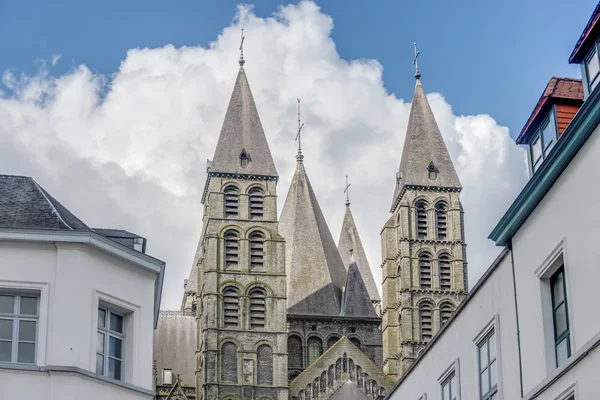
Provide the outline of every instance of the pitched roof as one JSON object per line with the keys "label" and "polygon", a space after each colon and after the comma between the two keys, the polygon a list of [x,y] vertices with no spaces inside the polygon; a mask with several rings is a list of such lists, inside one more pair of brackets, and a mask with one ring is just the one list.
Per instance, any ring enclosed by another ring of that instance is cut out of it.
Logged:
{"label": "pitched roof", "polygon": [[288,277],[288,313],[299,315],[325,315],[338,316],[340,312],[342,290],[346,277],[346,270],[318,203],[300,157],[292,181],[279,223],[279,232],[286,240],[286,269]]}
{"label": "pitched roof", "polygon": [[[393,212],[403,190],[406,185],[433,187],[453,188],[461,189],[462,187],[452,161],[423,89],[420,79],[417,79],[406,134],[391,211]],[[428,169],[432,163],[437,171],[437,176],[435,180],[429,179],[429,173]]]}
{"label": "pitched roof", "polygon": [[342,315],[348,317],[378,317],[366,286],[359,268],[355,262],[352,262],[349,267],[344,292],[343,308]]}
{"label": "pitched roof", "polygon": [[361,278],[368,292],[371,301],[381,301],[381,299],[364,249],[350,208],[350,204],[347,203],[343,222],[338,243],[338,249],[347,270],[348,269],[354,257]]}
{"label": "pitched roof", "polygon": [[516,144],[521,144],[529,132],[531,127],[539,122],[545,117],[547,112],[553,104],[574,104],[579,106],[583,103],[584,93],[582,79],[553,77],[548,83],[544,91],[522,130],[516,140]]}
{"label": "pitched roof", "polygon": [[350,380],[349,380],[341,386],[329,399],[332,400],[366,400],[370,399],[357,385]]}
{"label": "pitched roof", "polygon": [[187,386],[195,386],[195,355],[193,350],[196,348],[196,320],[194,315],[173,311],[161,311],[159,315],[158,325],[154,332],[153,349],[153,358],[156,362],[156,367],[159,372],[163,369],[172,369],[173,375],[180,375],[183,384]]}
{"label": "pitched roof", "polygon": [[586,55],[588,51],[594,43],[600,31],[600,24],[597,23],[600,19],[600,2],[599,2],[577,42],[573,51],[569,58],[569,63],[579,63]]}
{"label": "pitched roof", "polygon": [[[245,72],[243,67],[240,67],[221,131],[213,159],[209,164],[209,173],[229,173],[253,175],[277,176],[277,172],[263,129]],[[249,159],[247,166],[242,167],[240,156],[244,150]]]}
{"label": "pitched roof", "polygon": [[0,175],[0,227],[11,228],[74,230],[91,231],[91,229],[34,181],[31,177],[7,175]]}

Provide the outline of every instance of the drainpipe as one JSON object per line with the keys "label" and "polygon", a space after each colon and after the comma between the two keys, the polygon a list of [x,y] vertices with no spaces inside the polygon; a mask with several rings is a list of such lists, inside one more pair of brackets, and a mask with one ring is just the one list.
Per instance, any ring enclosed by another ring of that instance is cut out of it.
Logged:
{"label": "drainpipe", "polygon": [[517,334],[517,339],[518,355],[519,367],[520,397],[523,398],[523,381],[522,358],[521,346],[520,335],[520,328],[518,310],[518,305],[516,283],[516,279],[514,258],[512,246],[512,238],[507,247],[510,252],[513,282],[513,287],[515,307],[515,311]]}

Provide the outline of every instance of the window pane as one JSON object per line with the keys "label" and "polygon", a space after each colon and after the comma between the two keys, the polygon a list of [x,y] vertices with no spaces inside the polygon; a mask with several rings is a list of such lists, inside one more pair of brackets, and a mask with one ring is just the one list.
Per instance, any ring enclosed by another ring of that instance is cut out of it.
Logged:
{"label": "window pane", "polygon": [[121,380],[121,361],[110,358],[109,357],[108,368],[108,375],[109,377],[117,380]]}
{"label": "window pane", "polygon": [[554,121],[554,115],[552,111],[549,116],[549,120],[547,125],[542,129],[543,141],[544,149],[547,150],[553,145],[554,141],[555,128]]}
{"label": "window pane", "polygon": [[596,51],[594,49],[593,53],[586,63],[587,64],[588,76],[590,81],[589,83],[591,84],[595,77],[598,73],[600,69],[600,64],[598,60],[598,55]]}
{"label": "window pane", "polygon": [[122,357],[122,340],[119,339],[111,336],[109,336],[109,356],[121,359]]}
{"label": "window pane", "polygon": [[450,398],[450,384],[447,380],[442,389],[442,399],[445,400],[449,400]]}
{"label": "window pane", "polygon": [[38,311],[37,309],[38,299],[35,297],[21,297],[20,308],[19,313],[22,315],[37,315]]}
{"label": "window pane", "polygon": [[14,313],[14,296],[2,295],[0,295],[0,313],[6,313],[10,314]]}
{"label": "window pane", "polygon": [[26,341],[30,341],[34,342],[36,338],[36,321],[25,321],[21,320],[19,323],[19,335],[18,333],[19,340]]}
{"label": "window pane", "polygon": [[555,323],[555,330],[556,336],[558,336],[567,330],[567,322],[566,307],[565,303],[563,303],[556,309],[554,313]]}
{"label": "window pane", "polygon": [[495,361],[490,364],[490,387],[493,387],[498,384],[497,379],[497,372],[498,374],[497,367],[497,362]]}
{"label": "window pane", "polygon": [[557,366],[559,366],[563,364],[567,359],[569,355],[568,354],[568,338],[564,338],[556,347]]}
{"label": "window pane", "polygon": [[172,383],[172,370],[168,369],[164,369],[163,372],[163,385],[171,385]]}
{"label": "window pane", "polygon": [[24,343],[20,342],[18,346],[18,363],[29,363],[33,364],[35,362],[34,358],[35,354],[35,343]]}
{"label": "window pane", "polygon": [[104,310],[100,309],[98,311],[98,327],[103,328],[107,327],[106,326],[106,313]]}
{"label": "window pane", "polygon": [[449,396],[450,400],[452,400],[456,398],[456,391],[457,393],[456,384],[456,377],[453,375],[451,376],[449,387]]}
{"label": "window pane", "polygon": [[496,342],[495,331],[490,337],[488,340],[489,352],[489,360],[491,361],[496,359]]}
{"label": "window pane", "polygon": [[104,356],[97,354],[96,357],[96,373],[99,374],[104,374]]}
{"label": "window pane", "polygon": [[97,332],[97,353],[99,353],[104,354],[105,352],[104,348],[105,340],[105,336],[103,333],[99,332]]}
{"label": "window pane", "polygon": [[13,320],[5,319],[0,319],[0,340],[4,339],[11,340],[12,340],[13,326]]}
{"label": "window pane", "polygon": [[0,361],[5,362],[11,362],[12,346],[12,342],[8,341],[0,341]]}
{"label": "window pane", "polygon": [[116,332],[123,333],[123,317],[115,314],[114,313],[110,313],[110,329]]}
{"label": "window pane", "polygon": [[485,371],[480,374],[481,378],[481,386],[482,394],[484,394],[488,392],[490,388],[489,383],[489,373],[487,369]]}
{"label": "window pane", "polygon": [[488,363],[488,355],[487,342],[484,342],[479,349],[480,367],[480,371],[487,367]]}
{"label": "window pane", "polygon": [[564,275],[562,271],[556,275],[552,280],[553,307],[560,303],[564,300]]}
{"label": "window pane", "polygon": [[542,153],[542,149],[541,145],[540,136],[538,136],[531,142],[532,158],[533,164],[535,165],[537,161],[541,158]]}

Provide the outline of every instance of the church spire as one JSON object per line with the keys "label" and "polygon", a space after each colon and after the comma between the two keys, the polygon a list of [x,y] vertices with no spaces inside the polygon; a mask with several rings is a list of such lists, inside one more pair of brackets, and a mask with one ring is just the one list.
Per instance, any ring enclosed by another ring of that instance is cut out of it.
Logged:
{"label": "church spire", "polygon": [[420,74],[417,62],[419,53],[415,47],[416,83],[406,135],[399,169],[396,178],[396,186],[391,211],[393,212],[405,187],[425,187],[461,189],[462,187],[451,158],[427,99],[420,80]]}

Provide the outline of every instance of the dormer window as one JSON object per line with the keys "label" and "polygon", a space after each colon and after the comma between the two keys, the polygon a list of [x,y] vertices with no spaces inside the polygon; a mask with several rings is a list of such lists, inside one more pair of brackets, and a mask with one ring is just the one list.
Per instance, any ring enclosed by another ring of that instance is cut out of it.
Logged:
{"label": "dormer window", "polygon": [[529,145],[530,149],[531,171],[535,173],[543,161],[549,154],[557,139],[554,108],[552,109],[547,117],[543,121],[535,132]]}
{"label": "dormer window", "polygon": [[247,150],[243,149],[239,156],[240,160],[240,164],[242,168],[246,168],[251,160],[249,154],[245,151]]}
{"label": "dormer window", "polygon": [[600,70],[600,63],[598,49],[598,43],[595,43],[588,55],[585,59],[584,63],[585,67],[585,75],[587,83],[588,88],[588,92],[592,91],[600,80],[599,76]]}
{"label": "dormer window", "polygon": [[428,167],[428,176],[430,180],[434,180],[437,178],[438,170],[433,162],[431,162]]}

